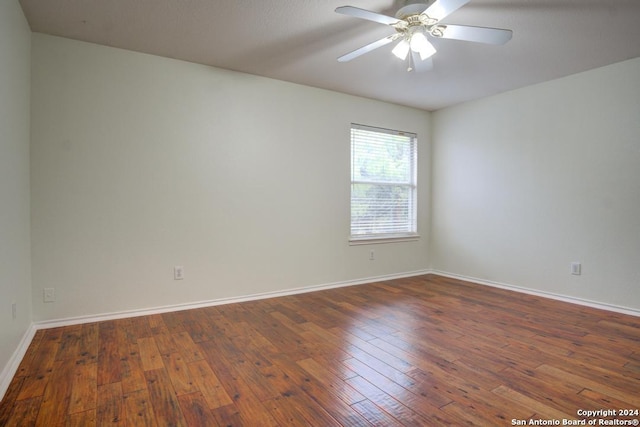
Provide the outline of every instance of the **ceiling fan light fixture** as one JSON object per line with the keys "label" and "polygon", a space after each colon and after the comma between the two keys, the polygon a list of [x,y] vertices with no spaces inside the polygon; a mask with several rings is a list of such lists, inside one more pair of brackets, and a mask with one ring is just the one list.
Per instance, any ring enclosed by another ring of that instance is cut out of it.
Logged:
{"label": "ceiling fan light fixture", "polygon": [[392,53],[398,58],[404,61],[407,57],[408,53],[410,49],[410,43],[403,39],[393,48]]}
{"label": "ceiling fan light fixture", "polygon": [[431,43],[427,42],[427,46],[421,50],[419,52],[421,60],[425,60],[429,58],[435,54],[436,53],[436,49],[435,48]]}
{"label": "ceiling fan light fixture", "polygon": [[422,31],[415,31],[411,36],[409,44],[410,44],[410,49],[415,52],[420,54],[421,61],[430,57],[436,53],[436,49],[427,39],[425,35]]}

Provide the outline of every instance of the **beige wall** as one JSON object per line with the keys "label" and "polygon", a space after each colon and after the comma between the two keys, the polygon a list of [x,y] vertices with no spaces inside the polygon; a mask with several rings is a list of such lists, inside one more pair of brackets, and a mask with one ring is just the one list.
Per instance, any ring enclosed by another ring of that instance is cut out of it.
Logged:
{"label": "beige wall", "polygon": [[[640,309],[640,95],[640,58],[438,111],[433,118],[434,129],[431,264],[436,270],[629,308]],[[582,276],[569,274],[572,260],[582,262]]]}
{"label": "beige wall", "polygon": [[[17,1],[0,0],[0,274],[0,397],[11,379],[5,375],[11,361],[16,362],[15,351],[31,323],[30,229],[29,148],[30,39],[31,33]],[[12,314],[12,303],[16,303],[16,318]]]}
{"label": "beige wall", "polygon": [[[430,145],[429,113],[418,110],[205,66],[38,34],[33,34],[32,123],[33,287],[34,320],[38,321],[218,299],[423,270],[427,267]],[[419,140],[419,229],[421,241],[368,246],[349,246],[350,122],[417,132]],[[42,303],[42,289],[55,287],[56,303]],[[184,265],[186,280],[173,281],[173,265]],[[375,261],[368,260],[371,247],[377,252]]]}

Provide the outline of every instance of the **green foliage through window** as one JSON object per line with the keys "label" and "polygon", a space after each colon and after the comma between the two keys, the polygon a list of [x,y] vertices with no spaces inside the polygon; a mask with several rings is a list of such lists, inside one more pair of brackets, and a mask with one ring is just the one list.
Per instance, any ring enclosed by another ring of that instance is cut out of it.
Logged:
{"label": "green foliage through window", "polygon": [[395,237],[416,234],[416,157],[417,143],[415,134],[389,130],[353,124],[351,130],[351,238],[366,238]]}

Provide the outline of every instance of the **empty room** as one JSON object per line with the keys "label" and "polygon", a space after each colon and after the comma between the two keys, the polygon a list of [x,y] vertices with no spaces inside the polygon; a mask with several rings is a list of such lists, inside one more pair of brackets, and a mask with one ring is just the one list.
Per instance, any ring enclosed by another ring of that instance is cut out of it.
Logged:
{"label": "empty room", "polygon": [[365,1],[191,0],[0,0],[0,426],[389,426],[638,425],[640,418],[640,42],[640,2],[633,0],[369,0]]}

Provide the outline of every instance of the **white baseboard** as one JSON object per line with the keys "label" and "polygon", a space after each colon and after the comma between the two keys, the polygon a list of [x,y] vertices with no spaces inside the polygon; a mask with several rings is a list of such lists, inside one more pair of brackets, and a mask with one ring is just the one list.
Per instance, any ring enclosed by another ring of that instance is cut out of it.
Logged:
{"label": "white baseboard", "polygon": [[36,329],[43,329],[124,318],[164,313],[219,305],[243,302],[310,292],[383,281],[429,274],[430,270],[419,270],[408,272],[385,275],[309,286],[278,291],[274,291],[247,295],[236,297],[232,297],[188,303],[141,309],[123,311],[58,319],[35,322]]}
{"label": "white baseboard", "polygon": [[25,332],[18,346],[0,374],[0,401],[3,398],[12,380],[15,375],[22,360],[37,330],[33,322]]}
{"label": "white baseboard", "polygon": [[36,322],[32,325],[33,331],[43,329],[87,323],[171,312],[227,304],[257,300],[350,286],[429,274],[433,274],[475,283],[553,299],[634,316],[640,316],[640,310],[553,293],[492,281],[485,280],[453,273],[431,269],[407,272],[315,285],[284,290],[252,294],[236,297],[231,297],[195,302],[140,309],[106,313],[42,321]]}
{"label": "white baseboard", "polygon": [[518,292],[566,302],[590,307],[629,315],[640,317],[640,310],[637,309],[599,302],[548,292],[497,282],[485,280],[467,276],[436,270],[430,270],[429,273],[437,275],[474,283]]}

